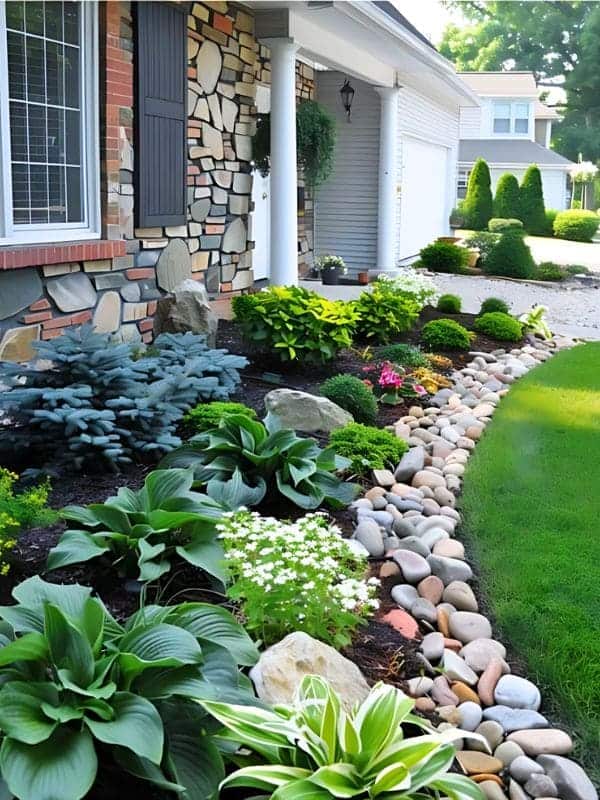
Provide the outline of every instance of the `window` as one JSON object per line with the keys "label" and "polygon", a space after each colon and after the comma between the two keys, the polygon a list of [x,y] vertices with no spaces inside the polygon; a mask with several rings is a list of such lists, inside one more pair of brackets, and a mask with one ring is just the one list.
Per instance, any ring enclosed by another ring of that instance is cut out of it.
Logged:
{"label": "window", "polygon": [[493,127],[494,133],[510,133],[511,127],[511,103],[494,103],[494,123]]}
{"label": "window", "polygon": [[3,187],[0,220],[0,243],[30,243],[89,238],[98,232],[98,166],[95,3],[48,0],[44,2],[8,0],[0,5],[0,136],[2,143],[0,154],[0,171]]}
{"label": "window", "polygon": [[493,105],[493,132],[496,134],[508,134],[512,133],[525,135],[529,135],[529,112],[530,104],[526,102],[495,101]]}
{"label": "window", "polygon": [[464,199],[466,196],[469,176],[470,174],[470,170],[464,169],[460,169],[458,173],[457,190],[457,199]]}

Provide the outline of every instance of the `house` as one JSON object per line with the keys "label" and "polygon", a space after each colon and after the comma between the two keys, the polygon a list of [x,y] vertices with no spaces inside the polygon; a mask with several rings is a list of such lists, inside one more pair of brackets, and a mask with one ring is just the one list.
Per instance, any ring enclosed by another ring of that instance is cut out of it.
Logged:
{"label": "house", "polygon": [[461,109],[460,126],[459,170],[457,188],[457,199],[464,198],[470,171],[477,158],[482,158],[489,164],[493,191],[499,178],[505,172],[513,173],[520,181],[528,165],[537,164],[540,169],[546,208],[562,210],[568,207],[568,173],[573,163],[550,148],[552,123],[559,118],[555,110],[540,101],[533,73],[522,71],[464,72],[459,75],[481,100],[481,106]]}
{"label": "house", "polygon": [[[87,322],[124,340],[151,342],[157,300],[187,278],[202,281],[213,298],[248,289],[262,278],[279,284],[293,283],[312,262],[313,252],[338,252],[355,269],[390,269],[447,229],[457,172],[459,115],[462,106],[476,106],[479,100],[444,58],[389,3],[366,0],[281,2],[130,2],[126,0],[33,3],[8,0],[0,5],[0,359],[22,360],[32,356],[31,342],[57,337],[65,328]],[[295,145],[296,103],[315,98],[335,116],[338,132],[333,176],[313,197],[297,171]],[[271,111],[271,172],[266,179],[252,168],[252,142],[257,112]],[[338,90],[347,79],[355,90],[349,122]]]}

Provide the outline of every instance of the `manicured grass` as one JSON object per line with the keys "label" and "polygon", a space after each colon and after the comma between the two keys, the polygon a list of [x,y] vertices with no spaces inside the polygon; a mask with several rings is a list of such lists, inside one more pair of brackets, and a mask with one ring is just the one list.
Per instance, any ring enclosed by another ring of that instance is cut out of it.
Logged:
{"label": "manicured grass", "polygon": [[544,699],[543,709],[554,722],[563,722],[576,739],[576,754],[596,781],[600,781],[600,343],[592,343],[561,352],[517,383],[503,402],[468,465],[462,502],[466,532],[481,572],[482,587],[489,601],[503,640],[528,664],[529,676],[540,685]]}

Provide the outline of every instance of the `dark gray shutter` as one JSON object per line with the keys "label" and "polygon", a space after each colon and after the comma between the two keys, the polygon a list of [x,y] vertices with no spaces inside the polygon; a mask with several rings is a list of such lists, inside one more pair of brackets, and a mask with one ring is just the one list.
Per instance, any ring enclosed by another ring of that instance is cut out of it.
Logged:
{"label": "dark gray shutter", "polygon": [[138,227],[148,227],[185,224],[186,219],[186,146],[187,106],[186,100],[187,66],[187,4],[174,5],[164,2],[137,2],[136,7],[136,107],[134,111],[136,134],[135,166],[136,186],[135,206]]}

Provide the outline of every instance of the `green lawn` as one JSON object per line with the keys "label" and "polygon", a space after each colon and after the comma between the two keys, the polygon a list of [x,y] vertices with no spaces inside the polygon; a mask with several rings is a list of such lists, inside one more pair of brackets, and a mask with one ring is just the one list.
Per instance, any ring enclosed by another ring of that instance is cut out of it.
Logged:
{"label": "green lawn", "polygon": [[482,583],[503,640],[528,664],[529,676],[538,683],[544,697],[544,709],[554,722],[563,722],[576,737],[577,755],[595,780],[600,782],[600,342],[562,352],[518,382],[501,405],[467,469],[462,503],[465,519],[465,534],[481,571]]}

